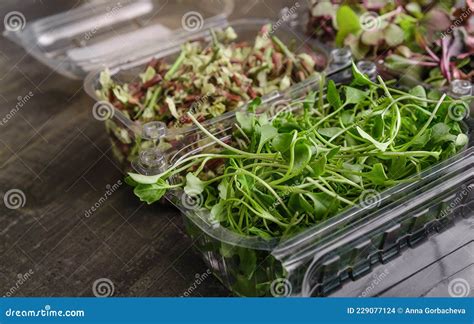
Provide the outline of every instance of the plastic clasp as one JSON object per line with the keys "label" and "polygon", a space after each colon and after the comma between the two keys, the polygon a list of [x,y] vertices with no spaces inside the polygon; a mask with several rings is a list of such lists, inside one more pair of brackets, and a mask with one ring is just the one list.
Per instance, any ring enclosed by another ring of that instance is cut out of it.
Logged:
{"label": "plastic clasp", "polygon": [[142,128],[142,138],[148,140],[159,140],[160,138],[166,134],[166,126],[163,122],[157,121],[152,121],[154,122],[149,122],[143,125]]}
{"label": "plastic clasp", "polygon": [[[464,97],[469,96],[473,93],[473,84],[468,80],[455,79],[451,82],[449,91],[449,95],[456,99],[460,99]],[[464,103],[465,107],[461,107],[462,114],[465,116],[469,115],[474,116],[474,101],[472,100],[468,103]],[[454,111],[456,110],[451,110]]]}
{"label": "plastic clasp", "polygon": [[352,55],[351,51],[347,48],[335,48],[330,53],[330,62],[327,75],[331,75],[331,79],[333,79],[336,83],[350,78],[352,74],[351,70],[347,68],[349,68],[352,61]]}
{"label": "plastic clasp", "polygon": [[141,151],[137,160],[132,162],[132,166],[138,173],[146,175],[154,175],[159,174],[165,171],[166,167],[166,162],[164,157],[162,153],[159,149],[155,148],[150,148]]}
{"label": "plastic clasp", "polygon": [[336,48],[338,49],[333,49],[330,53],[330,59],[332,64],[341,65],[345,65],[349,62],[350,62],[352,58],[352,54],[350,50],[347,48]]}
{"label": "plastic clasp", "polygon": [[377,68],[375,63],[370,61],[362,60],[364,61],[358,61],[356,65],[360,72],[367,75],[368,76],[370,80],[374,81],[376,79],[377,75]]}

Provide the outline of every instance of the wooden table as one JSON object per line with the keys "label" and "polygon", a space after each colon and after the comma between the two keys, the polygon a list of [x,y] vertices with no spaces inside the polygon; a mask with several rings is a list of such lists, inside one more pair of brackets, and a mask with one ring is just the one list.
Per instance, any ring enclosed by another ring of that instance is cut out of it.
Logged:
{"label": "wooden table", "polygon": [[[102,123],[94,119],[91,113],[93,102],[83,91],[82,82],[65,78],[37,61],[18,46],[2,37],[0,41],[0,119],[7,117],[7,122],[0,125],[0,193],[2,198],[10,189],[17,189],[24,193],[24,207],[10,209],[0,203],[0,288],[0,295],[25,296],[93,296],[92,287],[96,279],[106,278],[113,282],[115,296],[180,296],[193,284],[197,275],[206,272],[207,267],[193,250],[193,243],[184,233],[180,214],[174,208],[159,205],[149,206],[140,203],[124,183],[88,217],[84,214],[103,197],[108,187],[124,179],[112,156],[109,143]],[[78,5],[77,1],[20,1],[9,0],[0,2],[1,19],[10,11],[21,11],[29,22],[40,17],[63,11]],[[211,275],[191,294],[195,296],[226,296],[230,293]],[[256,4],[251,0],[246,6],[240,1],[234,17],[264,12],[268,15],[277,15],[278,4],[272,3],[272,8],[264,3]],[[10,113],[20,99],[29,95],[29,99],[15,114]]]}

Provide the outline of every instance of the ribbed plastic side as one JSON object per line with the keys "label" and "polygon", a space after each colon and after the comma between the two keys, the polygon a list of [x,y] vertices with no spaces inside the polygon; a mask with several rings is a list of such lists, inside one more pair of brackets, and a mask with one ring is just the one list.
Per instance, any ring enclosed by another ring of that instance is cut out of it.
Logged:
{"label": "ribbed plastic side", "polygon": [[[291,240],[283,243],[273,251],[272,255],[282,263],[294,288],[294,292],[303,296],[322,296],[343,284],[347,280],[354,280],[370,271],[374,264],[386,262],[402,253],[404,249],[414,247],[431,236],[455,224],[459,218],[473,217],[472,206],[474,195],[474,146],[422,174],[420,180],[415,183],[390,190],[383,195],[381,201],[371,208],[350,210],[322,228],[310,230]],[[350,225],[346,220],[351,219]]]}

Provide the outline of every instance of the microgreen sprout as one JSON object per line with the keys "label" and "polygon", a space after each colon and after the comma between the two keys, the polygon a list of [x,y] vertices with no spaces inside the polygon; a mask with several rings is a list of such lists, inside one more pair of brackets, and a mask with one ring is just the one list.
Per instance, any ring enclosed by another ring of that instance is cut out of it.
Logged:
{"label": "microgreen sprout", "polygon": [[[181,159],[161,174],[151,177],[131,173],[129,181],[135,188],[135,194],[148,204],[158,200],[169,190],[181,189],[185,192],[203,195],[205,203],[202,208],[207,209],[216,222],[241,235],[279,238],[286,237],[333,216],[345,209],[358,205],[367,190],[380,192],[389,187],[415,179],[418,172],[460,151],[466,143],[462,121],[451,119],[448,109],[455,100],[444,94],[433,100],[433,95],[420,88],[405,91],[391,88],[380,78],[375,82],[369,80],[353,65],[354,81],[349,85],[337,85],[329,81],[319,94],[312,91],[305,99],[296,101],[291,110],[281,112],[270,118],[264,113],[259,115],[252,111],[238,113],[231,142],[226,142],[204,127],[196,117],[189,113],[188,117],[197,127],[201,135],[215,143],[213,152],[204,151]],[[212,160],[223,161],[215,170],[206,167]]]}

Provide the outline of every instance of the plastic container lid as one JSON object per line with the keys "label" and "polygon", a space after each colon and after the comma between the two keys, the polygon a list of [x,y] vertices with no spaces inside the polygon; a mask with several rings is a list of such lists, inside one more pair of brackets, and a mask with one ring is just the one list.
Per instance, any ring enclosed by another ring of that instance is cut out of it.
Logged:
{"label": "plastic container lid", "polygon": [[[66,12],[42,18],[32,22],[27,22],[20,26],[15,25],[5,30],[3,35],[26,49],[30,54],[62,75],[76,79],[82,79],[91,71],[129,61],[137,60],[172,41],[179,39],[180,34],[191,33],[201,29],[221,24],[232,11],[234,5],[232,0],[220,0],[198,1],[185,0],[175,1],[147,0],[99,0],[88,3]],[[172,40],[168,37],[173,34]]]}

